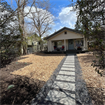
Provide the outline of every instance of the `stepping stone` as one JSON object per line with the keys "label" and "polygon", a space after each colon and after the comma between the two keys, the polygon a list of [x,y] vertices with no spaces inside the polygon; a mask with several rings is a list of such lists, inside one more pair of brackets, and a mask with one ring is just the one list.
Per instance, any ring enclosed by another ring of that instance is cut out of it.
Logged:
{"label": "stepping stone", "polygon": [[75,59],[73,58],[66,58],[66,60]]}
{"label": "stepping stone", "polygon": [[69,58],[65,58],[68,59],[74,59],[74,57],[67,57]]}
{"label": "stepping stone", "polygon": [[70,59],[65,59],[68,60],[74,60],[74,58],[68,58]]}
{"label": "stepping stone", "polygon": [[75,71],[75,68],[67,68],[63,67],[62,66],[61,71],[63,70],[72,71],[70,72]]}
{"label": "stepping stone", "polygon": [[58,75],[56,78],[56,80],[68,81],[75,82],[75,77],[70,76]]}
{"label": "stepping stone", "polygon": [[72,63],[71,65],[70,63],[68,64],[64,63],[63,65],[67,66],[72,65],[76,65]]}
{"label": "stepping stone", "polygon": [[66,63],[71,64],[69,63],[74,64],[75,64],[75,62],[63,62]]}
{"label": "stepping stone", "polygon": [[76,67],[72,64],[68,65],[63,65],[61,66],[66,68],[67,66],[67,68],[74,67]]}
{"label": "stepping stone", "polygon": [[65,58],[68,59],[74,59],[74,57],[69,57],[71,58]]}
{"label": "stepping stone", "polygon": [[48,94],[49,95],[47,95],[45,100],[46,100],[59,103],[66,105],[76,105],[75,98],[75,94],[73,94],[66,92],[62,92],[54,90],[50,90]]}
{"label": "stepping stone", "polygon": [[68,65],[66,64],[71,65],[75,65],[75,63],[63,63],[63,65]]}
{"label": "stepping stone", "polygon": [[68,63],[65,63],[64,61],[65,66],[66,65],[70,64],[68,65],[72,64],[76,64],[72,62]]}
{"label": "stepping stone", "polygon": [[74,57],[74,55],[72,56],[67,56],[67,58],[71,57],[69,58]]}
{"label": "stepping stone", "polygon": [[62,64],[70,64],[68,65],[72,64],[76,64],[72,62],[68,63],[65,63],[65,62]]}
{"label": "stepping stone", "polygon": [[70,60],[68,61],[64,61],[67,62],[75,62],[75,60]]}
{"label": "stepping stone", "polygon": [[71,75],[75,76],[75,72],[65,71],[60,71],[59,74],[70,75]]}
{"label": "stepping stone", "polygon": [[76,62],[73,60],[69,60],[71,61],[64,61],[67,62]]}
{"label": "stepping stone", "polygon": [[58,88],[67,90],[71,91],[75,91],[75,83],[64,82],[58,81],[54,81],[53,85],[51,86],[54,88]]}
{"label": "stepping stone", "polygon": [[66,61],[63,63],[74,63],[74,61]]}
{"label": "stepping stone", "polygon": [[66,59],[66,61],[75,60],[73,59]]}
{"label": "stepping stone", "polygon": [[66,60],[68,61],[64,61],[67,62],[75,62],[75,60]]}
{"label": "stepping stone", "polygon": [[70,72],[75,71],[75,68],[71,67],[73,68],[67,67],[69,68],[65,67],[61,67],[61,70],[65,70],[70,71],[68,70],[72,71]]}
{"label": "stepping stone", "polygon": [[75,57],[68,57],[65,59],[70,59]]}
{"label": "stepping stone", "polygon": [[71,67],[71,65],[74,66],[76,65],[72,64],[64,64],[61,66],[67,67]]}
{"label": "stepping stone", "polygon": [[70,60],[68,61],[73,60],[75,59],[73,59],[66,59],[66,61]]}
{"label": "stepping stone", "polygon": [[75,59],[73,58],[66,58],[66,60]]}
{"label": "stepping stone", "polygon": [[75,68],[75,65],[65,65],[67,66],[62,65],[62,67],[67,68]]}

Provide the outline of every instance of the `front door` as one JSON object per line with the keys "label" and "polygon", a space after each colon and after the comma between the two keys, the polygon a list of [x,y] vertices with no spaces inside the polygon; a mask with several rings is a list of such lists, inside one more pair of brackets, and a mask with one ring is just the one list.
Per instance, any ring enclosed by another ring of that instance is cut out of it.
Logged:
{"label": "front door", "polygon": [[74,49],[74,46],[73,41],[74,40],[70,39],[68,41],[68,50],[70,50]]}

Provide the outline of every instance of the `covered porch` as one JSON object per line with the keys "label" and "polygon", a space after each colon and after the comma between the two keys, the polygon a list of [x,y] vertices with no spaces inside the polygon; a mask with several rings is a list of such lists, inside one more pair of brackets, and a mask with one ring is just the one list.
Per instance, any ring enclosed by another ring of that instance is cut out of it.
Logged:
{"label": "covered porch", "polygon": [[87,39],[85,38],[79,38],[75,39],[70,39],[56,40],[49,40],[48,43],[48,52],[54,52],[61,51],[74,50],[79,50],[86,51],[88,48]]}

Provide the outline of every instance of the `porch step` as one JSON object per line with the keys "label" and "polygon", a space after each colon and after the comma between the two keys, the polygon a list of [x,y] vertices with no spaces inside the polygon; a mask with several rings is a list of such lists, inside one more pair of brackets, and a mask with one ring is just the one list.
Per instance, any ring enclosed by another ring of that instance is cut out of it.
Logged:
{"label": "porch step", "polygon": [[69,54],[76,54],[77,52],[77,50],[67,50],[66,53]]}

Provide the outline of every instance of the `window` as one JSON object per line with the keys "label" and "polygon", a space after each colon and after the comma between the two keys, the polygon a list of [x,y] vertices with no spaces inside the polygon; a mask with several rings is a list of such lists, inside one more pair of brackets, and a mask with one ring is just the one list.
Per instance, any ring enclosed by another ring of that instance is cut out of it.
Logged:
{"label": "window", "polygon": [[65,34],[67,34],[66,30],[64,33]]}
{"label": "window", "polygon": [[58,41],[57,43],[58,47],[62,47],[62,41]]}
{"label": "window", "polygon": [[75,43],[76,41],[76,46],[83,46],[83,40],[76,40]]}

